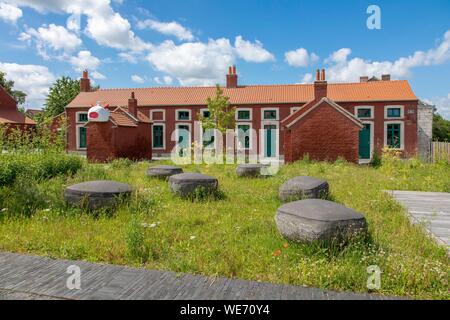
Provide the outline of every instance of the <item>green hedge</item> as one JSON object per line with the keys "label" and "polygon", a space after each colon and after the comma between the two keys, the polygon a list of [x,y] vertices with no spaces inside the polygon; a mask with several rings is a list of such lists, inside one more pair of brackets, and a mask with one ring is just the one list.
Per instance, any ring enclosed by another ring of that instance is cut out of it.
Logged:
{"label": "green hedge", "polygon": [[72,156],[62,153],[32,153],[26,154],[20,153],[4,154],[0,155],[0,186],[7,186],[13,184],[17,177],[20,175],[34,179],[49,179],[59,175],[72,174],[76,173],[83,165],[83,159],[76,156]]}

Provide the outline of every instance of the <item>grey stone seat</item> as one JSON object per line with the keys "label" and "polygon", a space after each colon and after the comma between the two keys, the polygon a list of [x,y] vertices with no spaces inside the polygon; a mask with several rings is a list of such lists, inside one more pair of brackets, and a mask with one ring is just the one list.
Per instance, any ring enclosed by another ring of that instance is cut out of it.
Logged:
{"label": "grey stone seat", "polygon": [[293,178],[289,180],[280,187],[279,192],[279,196],[280,200],[285,201],[292,201],[304,199],[317,198],[325,198],[328,194],[329,190],[329,186],[327,181],[321,180],[313,177],[305,176],[299,176]]}
{"label": "grey stone seat", "polygon": [[183,173],[183,169],[179,167],[167,165],[158,165],[156,166],[150,167],[147,171],[147,176],[155,178],[164,179],[166,179],[171,176],[177,174]]}
{"label": "grey stone seat", "polygon": [[206,175],[198,173],[183,173],[181,174],[172,175],[169,179],[169,185],[172,192],[180,196],[185,197],[193,194],[198,188],[202,188],[205,193],[212,193],[218,189],[218,181],[216,178]]}
{"label": "grey stone seat", "polygon": [[261,176],[261,171],[263,167],[263,165],[259,164],[241,164],[237,167],[236,172],[237,176],[242,177],[257,177]]}
{"label": "grey stone seat", "polygon": [[288,240],[311,243],[315,241],[329,241],[333,239],[342,240],[347,240],[353,236],[367,232],[367,227],[366,220],[362,214],[339,204],[329,201],[317,199],[308,199],[287,203],[279,208],[275,218],[277,227],[280,233]]}
{"label": "grey stone seat", "polygon": [[112,207],[118,203],[119,198],[129,196],[132,191],[132,187],[127,184],[116,182],[114,181],[103,180],[99,181],[90,181],[77,184],[67,187],[64,192],[65,200],[69,203],[75,205],[85,205],[90,210],[94,210],[102,208],[108,208]]}

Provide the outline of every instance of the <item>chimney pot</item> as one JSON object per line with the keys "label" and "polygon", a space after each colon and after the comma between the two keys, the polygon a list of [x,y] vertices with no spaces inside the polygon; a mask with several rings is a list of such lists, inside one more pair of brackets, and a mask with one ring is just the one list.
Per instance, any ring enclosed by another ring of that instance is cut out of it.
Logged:
{"label": "chimney pot", "polygon": [[316,71],[316,81],[320,81],[320,71],[318,68]]}
{"label": "chimney pot", "polygon": [[232,73],[232,66],[229,66],[228,74],[231,75]]}
{"label": "chimney pot", "polygon": [[82,78],[80,80],[80,92],[90,92],[91,90],[90,81],[89,77],[88,72],[87,70],[84,70],[82,74]]}
{"label": "chimney pot", "polygon": [[238,86],[238,77],[236,73],[236,66],[233,66],[229,68],[229,73],[226,77],[226,87],[229,88],[237,88]]}
{"label": "chimney pot", "polygon": [[382,77],[382,81],[390,81],[391,77],[390,74],[383,74]]}
{"label": "chimney pot", "polygon": [[236,75],[237,74],[236,71],[236,67],[237,66],[233,65],[233,74]]}
{"label": "chimney pot", "polygon": [[360,80],[361,83],[368,82],[369,78],[368,76],[362,76],[361,75]]}
{"label": "chimney pot", "polygon": [[321,81],[326,81],[325,73],[325,69],[322,69],[321,76]]}
{"label": "chimney pot", "polygon": [[138,107],[137,103],[137,99],[135,97],[135,93],[133,92],[131,92],[131,96],[129,100],[128,101],[128,109],[129,113],[133,115],[135,117],[137,117],[137,107]]}

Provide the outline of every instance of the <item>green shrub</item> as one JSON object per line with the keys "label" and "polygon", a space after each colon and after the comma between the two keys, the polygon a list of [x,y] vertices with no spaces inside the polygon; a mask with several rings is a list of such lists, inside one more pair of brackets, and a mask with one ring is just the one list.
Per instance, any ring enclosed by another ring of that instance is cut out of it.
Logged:
{"label": "green shrub", "polygon": [[148,252],[147,248],[145,244],[145,229],[138,220],[136,216],[133,216],[130,222],[126,231],[126,236],[125,236],[127,248],[128,252],[132,258],[137,259],[144,264],[148,259]]}

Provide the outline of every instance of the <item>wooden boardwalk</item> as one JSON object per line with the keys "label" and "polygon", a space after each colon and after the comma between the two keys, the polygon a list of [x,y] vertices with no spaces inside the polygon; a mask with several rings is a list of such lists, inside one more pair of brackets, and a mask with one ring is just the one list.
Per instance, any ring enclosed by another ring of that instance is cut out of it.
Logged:
{"label": "wooden boardwalk", "polygon": [[423,224],[429,233],[441,244],[448,247],[450,254],[450,193],[425,192],[403,191],[389,191],[390,194],[403,206],[407,209],[412,223]]}
{"label": "wooden boardwalk", "polygon": [[[302,300],[371,299],[388,299],[390,298],[374,295],[326,291],[313,288],[248,281],[233,279],[208,277],[185,274],[179,275],[172,272],[130,268],[121,266],[97,264],[79,261],[55,260],[47,258],[0,252],[0,299],[96,299],[117,300],[121,299],[152,300],[257,300],[265,299]],[[81,270],[81,290],[69,290],[66,284],[68,277],[67,268],[72,265],[77,265]]]}

